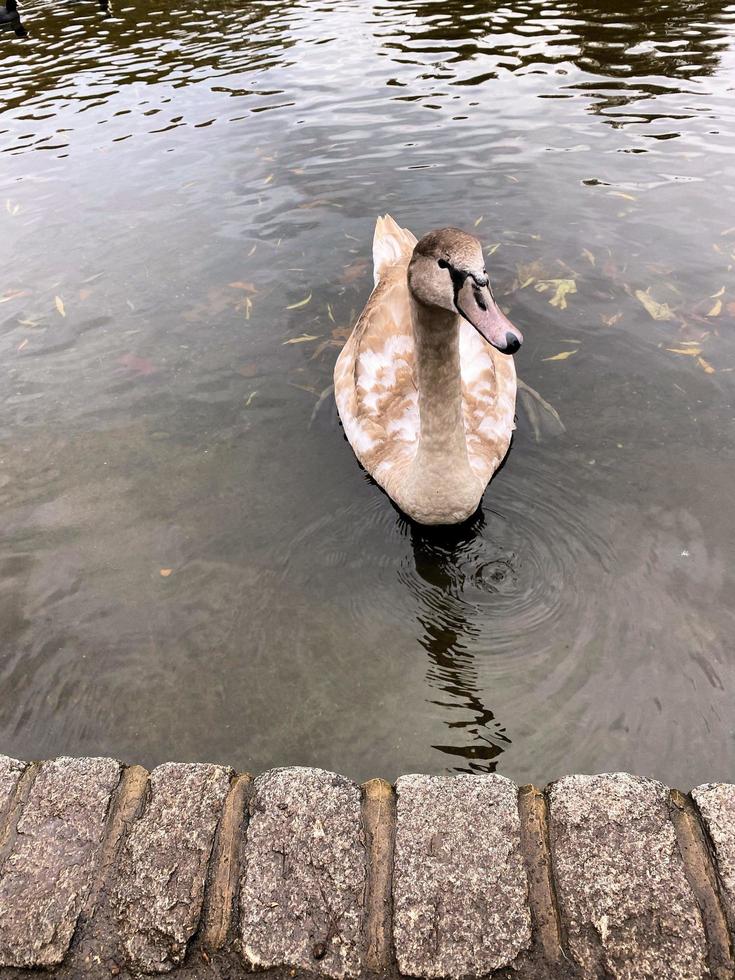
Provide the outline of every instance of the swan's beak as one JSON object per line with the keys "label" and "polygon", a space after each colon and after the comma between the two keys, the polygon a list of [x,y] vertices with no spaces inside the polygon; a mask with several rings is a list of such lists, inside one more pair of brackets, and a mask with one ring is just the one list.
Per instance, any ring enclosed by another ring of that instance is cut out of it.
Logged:
{"label": "swan's beak", "polygon": [[472,276],[468,275],[456,297],[456,306],[461,315],[472,324],[489,343],[503,353],[512,354],[518,350],[523,341],[522,334],[508,319],[495,302],[488,285],[479,285]]}

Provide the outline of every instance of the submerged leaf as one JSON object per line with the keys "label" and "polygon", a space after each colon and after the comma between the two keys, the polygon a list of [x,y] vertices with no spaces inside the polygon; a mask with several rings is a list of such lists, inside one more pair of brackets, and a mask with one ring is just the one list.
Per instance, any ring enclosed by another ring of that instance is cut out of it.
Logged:
{"label": "submerged leaf", "polygon": [[584,248],[582,251],[582,255],[587,258],[591,265],[595,266],[596,262],[594,254],[588,249]]}
{"label": "submerged leaf", "polygon": [[724,295],[725,290],[725,286],[722,286],[716,293],[711,295],[711,298],[715,299]]}
{"label": "submerged leaf", "polygon": [[61,297],[57,295],[55,298],[55,305],[57,310],[62,317],[66,317],[65,309],[63,301]]}
{"label": "submerged leaf", "polygon": [[554,294],[549,301],[550,304],[560,309],[566,309],[568,304],[566,299],[567,295],[577,293],[576,281],[572,279],[550,279],[538,282],[534,288],[539,292],[544,292],[549,289],[554,288]]}
{"label": "submerged leaf", "polygon": [[249,407],[251,403],[254,398],[258,393],[258,391],[256,390],[251,392],[245,402],[245,407]]}
{"label": "submerged leaf", "polygon": [[336,322],[333,315],[332,309],[330,304],[327,304],[327,310],[328,316],[331,322],[334,323]]}
{"label": "submerged leaf", "polygon": [[688,356],[697,356],[701,354],[702,348],[698,345],[694,344],[690,346],[674,348],[666,348],[667,351]]}
{"label": "submerged leaf", "polygon": [[716,373],[714,367],[702,357],[700,355],[697,359],[697,364],[708,374]]}
{"label": "submerged leaf", "polygon": [[319,338],[320,335],[312,335],[304,334],[299,337],[293,338],[283,342],[282,345],[291,345],[313,341]]}
{"label": "submerged leaf", "polygon": [[312,293],[309,293],[307,297],[302,300],[287,306],[286,309],[289,310],[300,308],[306,306],[310,302],[312,297]]}
{"label": "submerged leaf", "polygon": [[500,243],[494,243],[489,246],[485,248],[485,254],[490,255],[494,254],[496,250],[500,247]]}
{"label": "submerged leaf", "polygon": [[230,288],[238,289],[255,294],[258,290],[252,282],[248,282],[236,281],[228,284]]}
{"label": "submerged leaf", "polygon": [[722,310],[722,299],[717,299],[715,303],[712,307],[707,314],[708,317],[714,317],[719,316]]}
{"label": "submerged leaf", "polygon": [[607,326],[613,326],[622,318],[623,314],[620,311],[615,314],[607,316],[603,314],[602,317],[602,322]]}
{"label": "submerged leaf", "polygon": [[484,215],[481,215],[475,220],[474,225],[476,227],[480,225],[484,218]]}
{"label": "submerged leaf", "polygon": [[548,357],[541,360],[548,361],[558,361],[565,360],[570,357],[578,351],[578,348],[570,351],[563,351],[553,356]]}
{"label": "submerged leaf", "polygon": [[666,304],[659,303],[651,297],[649,291],[636,290],[635,295],[645,308],[651,317],[656,320],[669,320],[674,318],[673,310]]}

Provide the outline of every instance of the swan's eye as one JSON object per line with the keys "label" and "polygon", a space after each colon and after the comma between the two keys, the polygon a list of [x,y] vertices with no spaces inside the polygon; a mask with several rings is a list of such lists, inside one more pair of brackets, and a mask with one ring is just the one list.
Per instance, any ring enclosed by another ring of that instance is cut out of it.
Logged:
{"label": "swan's eye", "polygon": [[443,269],[449,267],[448,263],[443,259],[439,259],[437,262],[438,266]]}

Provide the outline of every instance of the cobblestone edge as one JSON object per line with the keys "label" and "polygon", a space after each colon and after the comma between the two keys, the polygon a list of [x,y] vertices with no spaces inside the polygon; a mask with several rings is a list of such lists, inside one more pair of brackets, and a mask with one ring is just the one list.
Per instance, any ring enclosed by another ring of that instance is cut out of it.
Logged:
{"label": "cobblestone edge", "polygon": [[500,776],[408,776],[394,786],[379,778],[359,786],[333,772],[299,767],[272,770],[255,778],[217,766],[170,763],[151,772],[108,759],[66,759],[26,764],[0,755],[0,979],[56,977],[75,980],[159,976],[229,980],[264,972],[271,978],[400,976],[398,964],[411,976],[462,978],[626,978],[654,976],[674,980],[735,978],[735,785],[710,782],[685,795],[656,781],[621,773],[566,777],[545,788],[519,786]]}

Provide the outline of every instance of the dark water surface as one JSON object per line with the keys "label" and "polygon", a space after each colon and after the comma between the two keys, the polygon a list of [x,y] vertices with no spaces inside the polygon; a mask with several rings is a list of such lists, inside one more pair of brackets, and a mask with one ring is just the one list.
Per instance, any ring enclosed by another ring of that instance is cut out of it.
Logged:
{"label": "dark water surface", "polygon": [[[26,39],[0,35],[0,350],[0,623],[0,750],[25,757],[105,752],[151,765],[168,758],[219,760],[255,770],[283,763],[318,764],[360,777],[414,770],[500,771],[520,780],[544,780],[565,772],[626,768],[685,785],[735,772],[735,406],[735,3],[437,2],[213,3],[208,11],[167,2],[100,10],[95,0],[25,0]],[[311,417],[342,342],[371,289],[370,244],[375,216],[386,211],[417,233],[451,222],[482,236],[495,289],[527,340],[516,361],[520,376],[559,411],[566,433],[521,403],[512,451],[473,525],[433,534],[405,522],[356,464],[328,401]]]}

